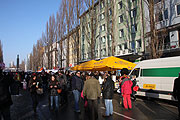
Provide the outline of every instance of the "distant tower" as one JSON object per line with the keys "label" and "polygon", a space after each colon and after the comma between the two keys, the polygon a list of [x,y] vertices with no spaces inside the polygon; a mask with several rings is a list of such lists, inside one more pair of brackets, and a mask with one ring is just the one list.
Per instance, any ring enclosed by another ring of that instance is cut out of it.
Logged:
{"label": "distant tower", "polygon": [[17,55],[17,71],[19,67],[19,55]]}

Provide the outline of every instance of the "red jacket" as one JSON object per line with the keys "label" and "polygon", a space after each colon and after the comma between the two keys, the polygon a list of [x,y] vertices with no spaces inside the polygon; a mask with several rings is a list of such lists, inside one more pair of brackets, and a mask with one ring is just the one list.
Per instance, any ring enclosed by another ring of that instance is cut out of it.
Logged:
{"label": "red jacket", "polygon": [[124,82],[121,87],[121,93],[124,94],[132,94],[132,89],[131,88],[133,84],[131,80],[128,80]]}

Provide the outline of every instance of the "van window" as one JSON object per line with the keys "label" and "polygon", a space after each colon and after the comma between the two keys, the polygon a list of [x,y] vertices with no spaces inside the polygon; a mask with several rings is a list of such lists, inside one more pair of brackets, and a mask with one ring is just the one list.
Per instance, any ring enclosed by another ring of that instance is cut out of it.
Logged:
{"label": "van window", "polygon": [[139,75],[140,68],[137,68],[133,70],[131,74],[131,75],[135,75],[137,78]]}

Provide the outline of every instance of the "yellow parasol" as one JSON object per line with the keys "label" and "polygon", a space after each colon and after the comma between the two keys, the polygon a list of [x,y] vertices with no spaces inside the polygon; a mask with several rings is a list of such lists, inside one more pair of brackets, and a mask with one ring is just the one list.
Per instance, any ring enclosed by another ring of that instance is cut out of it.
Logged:
{"label": "yellow parasol", "polygon": [[102,60],[95,62],[93,66],[94,66],[94,70],[102,70],[107,71],[105,70],[109,71],[112,71],[120,69],[126,68],[130,70],[131,70],[137,65],[133,63],[119,58],[112,56],[107,58],[106,58]]}
{"label": "yellow parasol", "polygon": [[91,60],[91,61],[86,62],[79,65],[75,65],[77,66],[71,68],[71,70],[78,71],[76,70],[85,71],[91,71],[93,68],[93,66],[96,61],[95,60]]}

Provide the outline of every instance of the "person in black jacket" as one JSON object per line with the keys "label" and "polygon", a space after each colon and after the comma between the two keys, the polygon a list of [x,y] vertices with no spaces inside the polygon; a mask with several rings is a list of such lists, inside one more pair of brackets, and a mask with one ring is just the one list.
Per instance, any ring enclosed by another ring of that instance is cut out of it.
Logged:
{"label": "person in black jacket", "polygon": [[36,113],[36,109],[38,104],[38,97],[39,97],[36,91],[38,88],[42,87],[42,81],[41,81],[37,79],[37,75],[35,74],[33,74],[31,80],[29,82],[29,87],[30,91],[33,104],[33,109],[35,114]]}
{"label": "person in black jacket", "polygon": [[103,86],[103,92],[102,90],[103,94],[103,97],[105,101],[106,112],[104,116],[103,114],[103,117],[108,117],[112,115],[113,113],[113,106],[112,101],[114,94],[114,82],[108,74],[105,79],[106,79]]}
{"label": "person in black jacket", "polygon": [[75,76],[72,77],[72,89],[74,97],[75,103],[75,112],[80,112],[79,105],[79,100],[81,91],[82,93],[83,86],[83,82],[81,78],[80,71],[77,71]]}
{"label": "person in black jacket", "polygon": [[49,88],[50,102],[50,108],[52,111],[54,104],[55,101],[55,109],[58,110],[59,106],[59,98],[58,89],[60,89],[60,85],[58,81],[59,80],[57,80],[55,75],[52,75],[49,82],[49,86],[48,84]]}
{"label": "person in black jacket", "polygon": [[2,69],[0,69],[0,119],[3,118],[5,120],[11,120],[10,109],[10,107],[13,103],[11,97],[10,90],[9,92],[10,85],[14,83],[13,78],[8,75],[5,76],[4,74],[3,76]]}
{"label": "person in black jacket", "polygon": [[179,117],[180,120],[180,71],[179,73],[179,77],[174,80],[174,84],[173,93],[173,97],[178,100],[178,105]]}
{"label": "person in black jacket", "polygon": [[132,97],[134,102],[135,100],[136,102],[136,96],[134,95],[138,92],[134,91],[133,87],[134,88],[135,87],[137,83],[136,78],[136,76],[132,76],[132,82],[133,84],[131,88],[132,90],[131,98]]}

